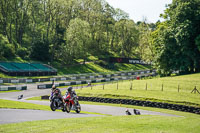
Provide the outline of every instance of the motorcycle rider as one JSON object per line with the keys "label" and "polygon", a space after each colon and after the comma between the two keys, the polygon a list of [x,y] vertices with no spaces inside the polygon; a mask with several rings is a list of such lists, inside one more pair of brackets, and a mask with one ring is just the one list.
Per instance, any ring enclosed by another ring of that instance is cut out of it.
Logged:
{"label": "motorcycle rider", "polygon": [[66,94],[64,99],[67,101],[68,100],[70,100],[65,98],[69,95],[70,95],[72,100],[74,101],[76,107],[78,103],[75,99],[76,94],[74,90],[73,92],[73,88],[71,86],[67,88]]}
{"label": "motorcycle rider", "polygon": [[59,90],[54,84],[52,87],[52,91],[50,96],[49,99],[51,102],[51,98],[52,99],[55,92],[58,91],[59,95],[58,94],[59,99],[63,102],[61,103],[64,104],[64,100],[61,94],[60,88]]}
{"label": "motorcycle rider", "polygon": [[71,98],[74,99],[72,98],[76,95],[75,91],[71,90],[74,89],[70,86],[69,88],[68,86],[66,93],[66,98],[70,93]]}
{"label": "motorcycle rider", "polygon": [[70,111],[71,110],[75,110],[78,114],[80,112],[81,108],[80,103],[79,105],[77,94],[76,93],[71,86],[69,87],[68,87],[65,95],[64,98],[66,102],[66,108],[67,106],[66,111],[67,109],[69,113]]}

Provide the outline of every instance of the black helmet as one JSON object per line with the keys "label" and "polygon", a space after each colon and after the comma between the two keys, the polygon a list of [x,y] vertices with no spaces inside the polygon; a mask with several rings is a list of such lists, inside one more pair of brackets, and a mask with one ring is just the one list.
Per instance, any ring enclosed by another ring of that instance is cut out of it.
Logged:
{"label": "black helmet", "polygon": [[68,90],[67,88],[68,92],[71,92],[73,88],[70,86],[69,88],[68,86]]}

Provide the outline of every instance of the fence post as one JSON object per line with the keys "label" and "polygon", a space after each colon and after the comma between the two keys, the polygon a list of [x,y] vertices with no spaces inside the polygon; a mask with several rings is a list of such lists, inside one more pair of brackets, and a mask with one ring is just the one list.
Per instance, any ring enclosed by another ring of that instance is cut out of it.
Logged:
{"label": "fence post", "polygon": [[147,92],[147,82],[146,84],[146,87],[145,88]]}
{"label": "fence post", "polygon": [[130,90],[132,90],[132,81],[131,84]]}
{"label": "fence post", "polygon": [[195,87],[192,91],[191,93],[195,92],[194,93],[196,94],[197,91],[200,95],[200,93],[196,87],[195,85]]}
{"label": "fence post", "polygon": [[117,83],[117,91],[118,89],[118,81]]}
{"label": "fence post", "polygon": [[179,84],[178,83],[178,93],[180,88]]}
{"label": "fence post", "polygon": [[160,91],[163,91],[163,82],[162,85],[162,90]]}

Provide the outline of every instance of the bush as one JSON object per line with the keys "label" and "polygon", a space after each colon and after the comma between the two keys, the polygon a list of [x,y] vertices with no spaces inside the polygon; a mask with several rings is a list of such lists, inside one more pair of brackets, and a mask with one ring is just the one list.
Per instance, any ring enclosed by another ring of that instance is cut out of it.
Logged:
{"label": "bush", "polygon": [[15,55],[15,49],[13,45],[14,44],[8,44],[4,45],[4,54],[2,55],[6,58],[10,58],[9,59],[14,57]]}
{"label": "bush", "polygon": [[108,63],[107,62],[102,60],[98,60],[97,62],[96,60],[96,64],[97,64],[103,67],[108,67]]}
{"label": "bush", "polygon": [[31,55],[31,57],[37,60],[42,61],[49,61],[50,59],[49,46],[47,42],[39,41],[35,43],[34,44]]}
{"label": "bush", "polygon": [[15,55],[15,49],[14,44],[10,44],[7,38],[1,34],[0,35],[0,58],[13,58]]}
{"label": "bush", "polygon": [[24,47],[19,47],[17,50],[17,55],[23,59],[27,59],[28,58],[30,53],[28,49]]}

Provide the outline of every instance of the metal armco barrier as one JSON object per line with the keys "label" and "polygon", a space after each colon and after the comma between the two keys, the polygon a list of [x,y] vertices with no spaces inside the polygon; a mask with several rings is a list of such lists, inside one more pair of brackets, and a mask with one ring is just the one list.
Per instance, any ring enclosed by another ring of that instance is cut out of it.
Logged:
{"label": "metal armco barrier", "polygon": [[19,86],[0,86],[0,91],[4,91],[13,90],[27,90],[27,86],[21,86],[17,85]]}
{"label": "metal armco barrier", "polygon": [[156,74],[156,71],[154,70],[139,70],[141,71],[129,72],[123,72],[112,74],[103,75],[89,76],[85,76],[81,75],[79,76],[63,77],[46,78],[33,79],[29,78],[28,79],[8,78],[0,78],[0,83],[31,83],[38,82],[55,81],[72,80],[81,80],[88,79],[103,78],[117,76],[128,76],[142,74],[147,74],[149,73]]}
{"label": "metal armco barrier", "polygon": [[[65,86],[74,85],[87,84],[88,82],[92,83],[105,82],[116,81],[120,80],[124,80],[137,79],[138,77],[141,78],[147,76],[154,76],[151,74],[142,74],[144,75],[134,76],[123,77],[115,78],[111,78],[113,77],[109,78],[98,79],[92,80],[76,81],[66,82],[62,83],[58,83],[56,84],[57,88],[59,86]],[[52,84],[48,83],[50,84],[42,84],[37,86],[38,89],[47,89],[52,87]]]}

